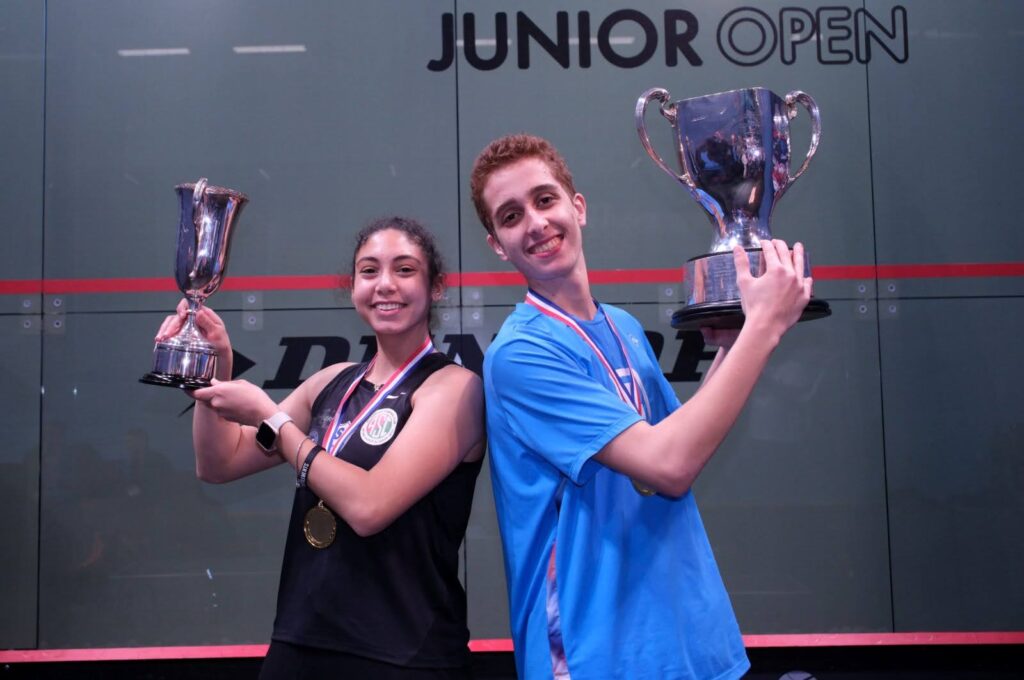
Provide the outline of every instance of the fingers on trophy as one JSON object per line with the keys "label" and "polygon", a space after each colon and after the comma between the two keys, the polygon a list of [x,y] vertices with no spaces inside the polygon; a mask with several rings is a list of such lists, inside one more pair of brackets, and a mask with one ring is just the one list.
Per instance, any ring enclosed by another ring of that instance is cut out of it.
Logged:
{"label": "fingers on trophy", "polygon": [[189,302],[186,319],[179,333],[172,338],[159,340],[153,349],[153,370],[140,379],[142,383],[191,389],[209,386],[214,375],[217,358],[216,348],[203,337],[196,323],[196,316],[206,299],[219,288],[226,271],[231,236],[242,207],[249,201],[246,195],[235,190],[208,185],[206,178],[201,178],[198,182],[176,185],[180,208],[175,268],[176,284]]}
{"label": "fingers on trophy", "polygon": [[[761,245],[769,246],[772,236],[770,221],[775,204],[796,179],[802,175],[817,150],[821,131],[819,110],[811,96],[796,90],[782,97],[764,88],[748,88],[674,101],[664,88],[652,88],[641,95],[635,107],[635,122],[642,146],[658,166],[682,184],[707,213],[715,233],[709,252],[687,260],[684,277],[685,305],[673,314],[671,326],[683,330],[696,330],[701,327],[738,328],[744,323],[733,248],[738,245],[746,250],[752,275],[758,276],[766,270]],[[651,146],[644,115],[651,101],[660,101],[660,112],[671,124],[681,173],[672,169]],[[790,122],[797,114],[801,104],[811,116],[812,134],[806,157],[794,176],[790,174]],[[829,316],[831,312],[828,302],[812,297],[799,319],[803,321]],[[803,260],[805,277],[811,274],[809,257]]]}

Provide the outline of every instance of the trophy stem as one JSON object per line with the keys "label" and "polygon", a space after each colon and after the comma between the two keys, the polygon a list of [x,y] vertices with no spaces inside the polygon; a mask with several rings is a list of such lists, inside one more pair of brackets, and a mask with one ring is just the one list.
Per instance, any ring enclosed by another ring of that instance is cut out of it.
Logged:
{"label": "trophy stem", "polygon": [[186,320],[178,337],[184,341],[195,342],[197,341],[205,343],[196,323],[196,317],[201,305],[198,301],[191,297],[188,297],[188,308]]}

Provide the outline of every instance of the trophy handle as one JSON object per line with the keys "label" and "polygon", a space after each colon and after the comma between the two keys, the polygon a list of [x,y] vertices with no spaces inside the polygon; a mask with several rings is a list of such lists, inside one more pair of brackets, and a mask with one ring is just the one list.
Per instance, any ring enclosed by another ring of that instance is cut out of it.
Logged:
{"label": "trophy handle", "polygon": [[645,150],[654,162],[663,170],[675,179],[683,183],[691,189],[695,189],[695,184],[684,168],[682,174],[678,174],[667,165],[653,147],[649,138],[645,123],[645,115],[646,109],[651,100],[656,98],[660,103],[660,113],[675,127],[677,123],[677,114],[675,104],[670,102],[670,96],[667,90],[660,88],[653,88],[644,92],[638,99],[635,109],[635,123],[640,140]]}
{"label": "trophy handle", "polygon": [[[199,279],[199,270],[207,265],[209,254],[213,252],[214,230],[205,228],[204,212],[204,201],[205,191],[209,180],[203,176],[195,183],[192,196],[192,216],[196,237],[196,249],[193,266],[189,276],[192,281]],[[192,316],[196,310],[191,310]]]}
{"label": "trophy handle", "polygon": [[804,106],[810,115],[812,122],[812,131],[810,145],[805,159],[796,174],[788,178],[787,188],[801,176],[808,166],[811,159],[815,154],[820,140],[821,126],[819,109],[812,97],[806,93],[798,90],[794,90],[787,94],[784,99],[788,109],[788,115],[791,120],[797,116],[796,104],[798,103]]}
{"label": "trophy handle", "polygon": [[193,209],[193,218],[195,222],[195,216],[196,210],[202,202],[208,182],[207,178],[203,177],[196,182],[193,189],[192,203]]}

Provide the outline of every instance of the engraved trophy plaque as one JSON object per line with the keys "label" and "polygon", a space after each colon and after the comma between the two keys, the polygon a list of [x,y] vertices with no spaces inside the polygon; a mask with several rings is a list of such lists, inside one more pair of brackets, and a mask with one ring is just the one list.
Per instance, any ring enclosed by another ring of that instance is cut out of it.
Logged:
{"label": "engraved trophy plaque", "polygon": [[175,187],[180,205],[175,272],[177,286],[187,298],[189,307],[186,321],[178,334],[170,339],[156,343],[153,356],[153,370],[140,379],[143,383],[191,389],[209,386],[215,370],[217,354],[215,348],[203,338],[195,323],[196,314],[206,299],[219,288],[227,267],[231,233],[242,208],[248,200],[245,194],[229,189],[207,185],[206,177],[193,184],[180,184]]}
{"label": "engraved trophy plaque", "polygon": [[[672,102],[666,89],[653,88],[640,95],[635,108],[635,123],[644,149],[659,167],[681,183],[707,212],[715,233],[709,252],[686,261],[684,280],[685,305],[673,314],[672,327],[691,331],[701,327],[738,328],[744,322],[732,250],[737,244],[747,251],[753,276],[764,272],[760,241],[772,238],[770,220],[776,202],[805,170],[817,150],[821,128],[818,107],[808,94],[794,90],[783,98],[764,88],[741,89]],[[673,128],[681,174],[672,169],[652,147],[645,123],[645,110],[652,100],[660,101],[660,111]],[[812,132],[807,155],[795,175],[790,175],[790,121],[798,114],[797,104],[804,106],[811,118]],[[799,320],[823,318],[831,313],[828,302],[812,297]],[[810,276],[810,260],[805,256],[805,275]]]}

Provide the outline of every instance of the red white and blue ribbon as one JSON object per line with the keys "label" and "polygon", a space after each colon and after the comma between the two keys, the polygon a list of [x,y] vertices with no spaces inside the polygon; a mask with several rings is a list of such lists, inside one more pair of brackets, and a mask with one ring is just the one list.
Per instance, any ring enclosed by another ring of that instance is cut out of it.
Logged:
{"label": "red white and blue ribbon", "polygon": [[524,302],[534,307],[543,314],[561,322],[577,333],[580,337],[593,351],[611,378],[617,394],[622,401],[632,406],[641,417],[648,419],[647,397],[638,373],[634,370],[627,351],[615,326],[608,314],[604,315],[612,334],[619,345],[630,377],[630,383],[628,387],[598,345],[573,317],[554,303],[529,289]]}
{"label": "red white and blue ribbon", "polygon": [[379,405],[386,399],[417,366],[422,359],[435,351],[431,340],[428,335],[421,344],[376,392],[359,413],[346,424],[341,422],[347,402],[363,379],[373,367],[377,357],[373,357],[366,367],[351,383],[338,406],[335,414],[326,430],[327,434],[325,448],[332,456],[336,456],[342,450],[353,434]]}

